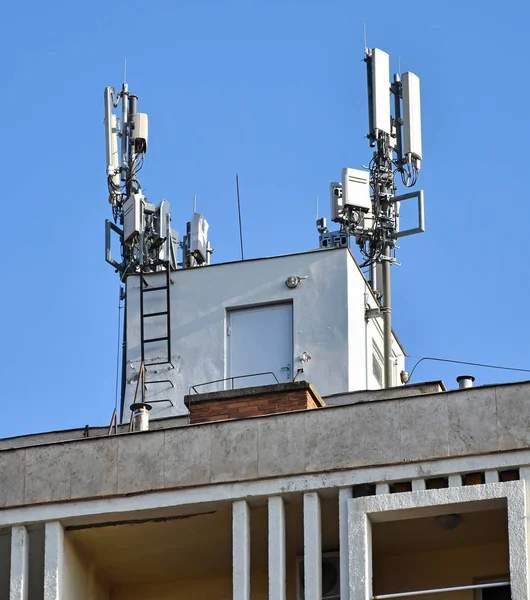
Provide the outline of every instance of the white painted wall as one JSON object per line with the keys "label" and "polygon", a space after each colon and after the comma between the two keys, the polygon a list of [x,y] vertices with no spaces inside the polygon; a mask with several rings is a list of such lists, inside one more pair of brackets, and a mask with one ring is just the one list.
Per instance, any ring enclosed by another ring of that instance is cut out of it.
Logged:
{"label": "white painted wall", "polygon": [[[147,400],[170,397],[176,406],[170,411],[167,404],[154,404],[157,416],[187,413],[182,401],[190,386],[227,377],[226,317],[229,309],[275,302],[293,302],[293,374],[301,367],[305,372],[297,378],[312,382],[321,395],[366,389],[366,338],[377,334],[373,321],[365,325],[364,310],[366,283],[353,258],[347,249],[320,251],[177,271],[172,274],[172,350],[174,369],[163,366],[157,367],[158,373],[149,375],[150,379],[171,379],[175,388],[166,383],[149,386]],[[126,415],[134,397],[140,357],[139,279],[131,276],[127,286],[127,378]],[[154,292],[146,295],[145,312],[163,310],[164,293]],[[151,320],[146,337],[164,335],[163,316]],[[306,278],[294,289],[289,289],[284,282],[290,274]],[[153,344],[153,356],[165,355],[163,345]],[[222,384],[197,388],[204,392],[224,389]],[[146,279],[151,286],[164,278],[160,275],[150,275]],[[311,356],[310,362],[302,363],[299,358],[304,351]],[[259,352],[259,340],[254,348],[249,348],[249,352]],[[373,380],[367,383],[374,388]],[[369,301],[375,306],[372,296]]]}
{"label": "white painted wall", "polygon": [[66,535],[64,543],[64,569],[63,596],[65,600],[110,600],[109,590],[102,579],[97,575],[93,564],[87,557],[83,556]]}
{"label": "white painted wall", "polygon": [[[380,385],[373,374],[372,358],[374,342],[383,355],[383,328],[382,317],[365,320],[365,306],[372,308],[377,308],[377,303],[371,292],[369,285],[359,272],[359,268],[353,259],[347,261],[348,277],[348,326],[350,386],[350,390],[375,389],[380,389]],[[394,336],[392,345],[393,357],[393,386],[401,385],[399,374],[405,365],[405,359],[402,349]],[[359,384],[364,381],[364,385]]]}

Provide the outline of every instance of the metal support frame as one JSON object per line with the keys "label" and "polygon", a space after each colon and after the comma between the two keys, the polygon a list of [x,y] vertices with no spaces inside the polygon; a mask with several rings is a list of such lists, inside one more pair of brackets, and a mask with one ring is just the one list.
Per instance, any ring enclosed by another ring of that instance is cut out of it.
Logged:
{"label": "metal support frame", "polygon": [[424,202],[424,193],[422,189],[418,191],[409,193],[398,196],[394,196],[392,199],[393,203],[397,204],[403,201],[410,199],[417,198],[418,219],[418,223],[417,227],[401,231],[397,231],[394,235],[395,239],[425,232]]}
{"label": "metal support frame", "polygon": [[120,228],[110,221],[106,219],[105,224],[105,260],[114,267],[115,267],[117,271],[122,272],[124,268],[123,264],[119,263],[112,258],[112,238],[111,231],[113,231],[119,235],[121,240],[123,240],[123,232]]}

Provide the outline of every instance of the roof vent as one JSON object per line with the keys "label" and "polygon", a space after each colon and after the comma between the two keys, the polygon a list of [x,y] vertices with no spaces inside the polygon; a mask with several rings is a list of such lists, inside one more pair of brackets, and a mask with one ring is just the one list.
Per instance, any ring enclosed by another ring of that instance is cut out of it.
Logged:
{"label": "roof vent", "polygon": [[463,389],[473,387],[473,382],[475,381],[475,377],[474,377],[470,375],[461,375],[463,376],[458,376],[456,380],[457,381],[459,385],[459,389]]}

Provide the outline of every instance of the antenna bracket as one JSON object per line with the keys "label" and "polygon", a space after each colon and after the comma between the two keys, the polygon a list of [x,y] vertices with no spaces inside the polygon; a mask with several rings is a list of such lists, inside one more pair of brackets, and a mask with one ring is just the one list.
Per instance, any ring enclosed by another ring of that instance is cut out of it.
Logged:
{"label": "antenna bracket", "polygon": [[[405,194],[391,198],[391,202],[395,204],[410,199],[417,198],[417,213],[418,223],[417,227],[395,232],[394,237],[395,239],[425,232],[424,203],[424,194],[423,190],[418,191]],[[399,219],[396,220],[399,224]]]}

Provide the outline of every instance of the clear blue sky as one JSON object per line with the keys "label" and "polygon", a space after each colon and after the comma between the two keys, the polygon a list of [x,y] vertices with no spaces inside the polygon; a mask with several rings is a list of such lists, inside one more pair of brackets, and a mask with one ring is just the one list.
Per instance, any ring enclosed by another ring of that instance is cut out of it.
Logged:
{"label": "clear blue sky", "polygon": [[[191,213],[193,193],[209,221],[215,262],[237,259],[239,250],[234,175],[240,173],[246,253],[249,258],[316,248],[315,198],[320,195],[323,214],[327,212],[328,187],[345,166],[358,167],[369,160],[362,30],[367,23],[368,43],[391,53],[393,69],[416,71],[422,80],[424,160],[420,183],[426,195],[428,233],[401,241],[400,268],[394,268],[394,326],[408,353],[530,368],[529,349],[530,325],[525,301],[530,294],[528,270],[528,231],[529,49],[530,4],[526,0],[469,2],[357,2],[342,0],[278,0],[61,2],[44,2],[10,2],[4,7],[0,39],[2,62],[2,161],[3,230],[0,241],[3,270],[1,305],[0,393],[3,403],[0,436],[109,422],[114,403],[117,336],[118,278],[104,259],[103,221],[110,216],[106,187],[103,135],[103,87],[122,83],[123,56],[127,56],[129,88],[140,97],[139,110],[149,112],[150,146],[141,181],[153,202],[166,197],[172,204],[173,226],[181,232]],[[479,384],[525,379],[525,375],[424,362],[416,371],[414,381],[442,378],[452,388],[456,374],[471,372]]]}

